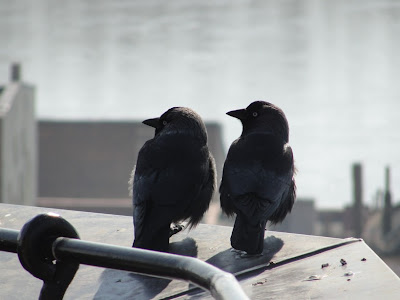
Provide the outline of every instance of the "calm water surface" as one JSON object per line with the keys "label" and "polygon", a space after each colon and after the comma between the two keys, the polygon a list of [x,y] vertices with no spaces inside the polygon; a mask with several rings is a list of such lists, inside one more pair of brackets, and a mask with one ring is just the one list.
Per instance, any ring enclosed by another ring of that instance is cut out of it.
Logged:
{"label": "calm water surface", "polygon": [[393,199],[400,199],[400,82],[400,1],[340,0],[336,1],[296,0],[253,1],[237,0],[223,1],[185,0],[173,1],[151,0],[142,1],[24,0],[0,0],[0,82],[7,82],[9,64],[16,60],[23,64],[24,79],[37,86],[37,113],[40,118],[65,119],[142,119],[157,116],[171,106],[190,106],[206,119],[221,122],[224,128],[226,146],[240,134],[241,127],[238,121],[225,115],[226,111],[247,106],[253,100],[264,99],[277,104],[286,112],[291,128],[291,141],[299,171],[297,179],[299,197],[314,197],[318,207],[341,207],[352,200],[351,175],[351,164],[356,161],[364,164],[364,201],[372,203],[377,190],[383,187],[384,166],[392,166]]}

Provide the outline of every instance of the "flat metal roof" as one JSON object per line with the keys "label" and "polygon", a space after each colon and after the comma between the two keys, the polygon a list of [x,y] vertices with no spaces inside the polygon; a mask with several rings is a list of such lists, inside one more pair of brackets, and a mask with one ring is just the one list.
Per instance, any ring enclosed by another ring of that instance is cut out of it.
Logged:
{"label": "flat metal roof", "polygon": [[[231,227],[201,224],[191,231],[186,230],[171,237],[171,252],[196,257],[229,272],[236,274],[241,286],[250,299],[344,299],[348,298],[365,299],[375,299],[380,296],[389,299],[398,299],[400,294],[400,279],[368,246],[362,239],[341,239],[266,231],[263,256],[243,257],[239,253],[230,251],[230,241]],[[183,281],[149,277],[128,272],[81,265],[63,299],[212,299],[210,294]],[[72,211],[47,208],[0,204],[0,227],[19,230],[30,219],[40,213],[54,212],[59,214],[74,226],[83,240],[130,247],[133,240],[132,217]],[[0,252],[0,299],[30,299],[38,297],[43,282],[33,277],[20,265],[17,255],[13,253]]]}

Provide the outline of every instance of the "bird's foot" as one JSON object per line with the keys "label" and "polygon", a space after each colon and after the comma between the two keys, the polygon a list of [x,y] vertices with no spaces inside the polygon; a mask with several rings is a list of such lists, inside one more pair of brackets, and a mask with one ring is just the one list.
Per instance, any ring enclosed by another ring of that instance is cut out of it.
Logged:
{"label": "bird's foot", "polygon": [[237,254],[243,254],[247,252],[244,251],[233,248],[232,249],[231,247],[230,252],[233,252]]}
{"label": "bird's foot", "polygon": [[236,249],[235,248],[231,248],[230,251],[235,253],[237,258],[252,258],[259,257],[263,255],[262,253],[258,254],[249,254],[245,251]]}
{"label": "bird's foot", "polygon": [[241,253],[241,258],[255,258],[263,256],[263,254],[262,253],[256,254],[249,254],[246,252],[242,254]]}
{"label": "bird's foot", "polygon": [[175,234],[178,233],[184,229],[186,227],[182,224],[177,224],[173,223],[172,225],[171,223],[170,230],[170,237]]}

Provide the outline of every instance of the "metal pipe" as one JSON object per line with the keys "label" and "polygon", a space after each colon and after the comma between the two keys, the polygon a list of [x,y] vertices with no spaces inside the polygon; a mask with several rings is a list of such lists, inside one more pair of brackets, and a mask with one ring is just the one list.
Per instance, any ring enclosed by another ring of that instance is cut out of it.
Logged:
{"label": "metal pipe", "polygon": [[19,232],[18,230],[7,229],[5,228],[0,228],[0,251],[4,251],[8,252],[17,253],[17,240]]}
{"label": "metal pipe", "polygon": [[[59,261],[69,262],[128,271],[145,275],[174,279],[185,280],[209,291],[214,298],[223,300],[232,299],[248,299],[234,276],[211,265],[196,258],[189,257],[135,248],[125,247],[85,241],[63,237],[59,237],[52,243],[52,251],[55,259]],[[0,228],[0,251],[4,251],[17,253],[18,239],[19,231],[5,228]]]}
{"label": "metal pipe", "polygon": [[56,259],[62,261],[72,261],[88,265],[129,271],[141,274],[166,278],[186,280],[203,288],[210,291],[213,297],[217,299],[248,299],[236,279],[232,274],[221,270],[196,258],[188,257],[165,253],[135,248],[130,248],[61,237],[56,240],[53,244],[53,254]]}

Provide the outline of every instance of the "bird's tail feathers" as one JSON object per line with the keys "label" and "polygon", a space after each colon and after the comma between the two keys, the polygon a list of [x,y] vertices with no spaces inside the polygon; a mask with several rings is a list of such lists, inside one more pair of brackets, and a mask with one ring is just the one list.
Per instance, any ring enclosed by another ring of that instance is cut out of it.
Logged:
{"label": "bird's tail feathers", "polygon": [[231,243],[232,247],[238,250],[246,251],[249,254],[259,254],[263,251],[264,235],[265,231],[266,221],[256,225],[250,224],[240,212],[238,212],[235,222],[231,237]]}
{"label": "bird's tail feathers", "polygon": [[170,212],[165,209],[160,209],[148,206],[146,209],[142,206],[136,206],[134,212],[134,233],[135,235],[134,240],[133,247],[142,248],[151,250],[162,251],[168,251],[169,240],[170,234],[170,225],[171,221],[168,216]]}
{"label": "bird's tail feathers", "polygon": [[143,229],[140,235],[136,236],[133,245],[133,247],[146,249],[151,250],[166,252],[168,251],[169,240],[170,234],[170,228],[167,224],[167,226],[160,227],[155,229],[148,229],[149,226]]}

